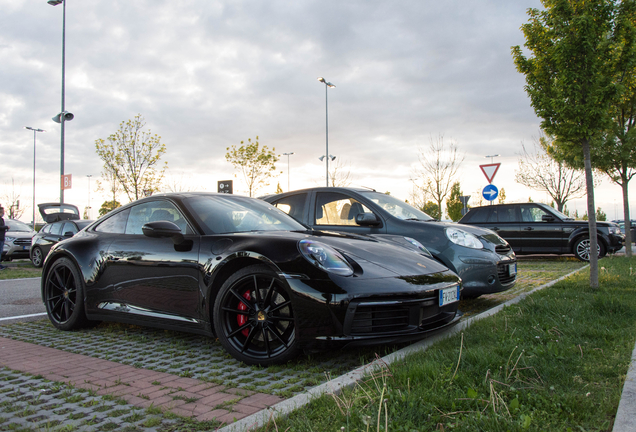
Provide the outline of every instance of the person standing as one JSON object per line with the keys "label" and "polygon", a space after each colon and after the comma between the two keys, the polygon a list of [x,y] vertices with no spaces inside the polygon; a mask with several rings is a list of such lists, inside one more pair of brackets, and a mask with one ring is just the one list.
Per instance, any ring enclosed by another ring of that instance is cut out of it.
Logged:
{"label": "person standing", "polygon": [[[4,249],[5,234],[9,229],[9,227],[5,225],[4,218],[5,209],[0,205],[0,255]],[[6,266],[3,266],[0,260],[0,270],[2,270],[6,269]]]}

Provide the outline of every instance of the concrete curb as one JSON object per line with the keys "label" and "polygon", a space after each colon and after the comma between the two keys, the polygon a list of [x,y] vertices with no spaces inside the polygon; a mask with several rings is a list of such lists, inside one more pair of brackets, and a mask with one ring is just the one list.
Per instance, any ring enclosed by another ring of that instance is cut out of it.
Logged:
{"label": "concrete curb", "polygon": [[630,367],[629,367],[624,385],[612,432],[631,432],[636,431],[636,345],[632,353],[632,355]]}
{"label": "concrete curb", "polygon": [[[450,337],[464,330],[477,321],[494,315],[506,307],[517,303],[539,290],[549,287],[590,266],[587,265],[555,280],[535,288],[489,310],[460,322],[451,328],[436,334],[377,360],[311,389],[307,392],[288,399],[264,410],[237,421],[218,430],[218,432],[245,432],[263,426],[273,419],[288,415],[294,411],[308,404],[314,399],[326,394],[338,393],[344,388],[351,387],[382,364],[388,365],[403,358],[409,354],[424,351],[437,342]],[[636,371],[633,371],[634,359],[632,357],[632,370],[634,374],[630,405],[634,405],[636,394]],[[632,418],[636,417],[636,406],[631,406]],[[636,429],[620,429],[613,432],[633,431]],[[631,424],[636,424],[634,419]]]}

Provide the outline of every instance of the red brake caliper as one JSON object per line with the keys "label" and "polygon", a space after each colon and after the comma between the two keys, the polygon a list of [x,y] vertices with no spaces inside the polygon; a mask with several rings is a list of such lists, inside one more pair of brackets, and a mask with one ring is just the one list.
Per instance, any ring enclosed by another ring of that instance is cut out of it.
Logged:
{"label": "red brake caliper", "polygon": [[[241,326],[245,325],[248,319],[246,315],[241,314],[237,314],[237,321],[239,325],[240,326]],[[244,303],[240,302],[237,308],[239,311],[243,311],[247,310],[247,306]],[[243,295],[243,296],[247,301],[251,300],[251,296],[249,291],[246,291]],[[249,329],[245,328],[247,329],[242,330],[242,333],[246,338],[249,334]]]}

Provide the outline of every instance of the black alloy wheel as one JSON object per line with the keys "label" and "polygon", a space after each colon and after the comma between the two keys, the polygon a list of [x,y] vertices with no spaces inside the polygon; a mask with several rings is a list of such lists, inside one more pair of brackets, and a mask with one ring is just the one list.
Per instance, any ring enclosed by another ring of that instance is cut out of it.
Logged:
{"label": "black alloy wheel", "polygon": [[38,268],[42,267],[44,259],[42,250],[38,247],[34,247],[32,251],[31,252],[31,260],[34,266]]}
{"label": "black alloy wheel", "polygon": [[275,272],[262,265],[252,265],[235,273],[224,283],[219,292],[214,307],[214,318],[215,332],[225,349],[235,358],[247,364],[264,366],[274,364],[283,363],[297,356],[299,351],[299,344],[297,340],[292,303],[284,282]]}
{"label": "black alloy wheel", "polygon": [[86,327],[89,323],[85,315],[83,299],[84,283],[76,266],[69,258],[61,258],[54,262],[45,277],[44,294],[44,301],[48,317],[52,324],[59,329],[64,330],[71,330]]}

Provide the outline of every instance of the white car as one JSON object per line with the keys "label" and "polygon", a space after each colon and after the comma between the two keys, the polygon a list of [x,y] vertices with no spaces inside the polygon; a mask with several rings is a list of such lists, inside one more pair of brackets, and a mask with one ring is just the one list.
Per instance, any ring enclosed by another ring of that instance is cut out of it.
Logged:
{"label": "white car", "polygon": [[5,235],[4,247],[2,253],[2,261],[11,261],[12,259],[25,258],[30,258],[31,239],[36,233],[30,226],[20,221],[12,219],[5,219],[5,223],[9,228]]}

